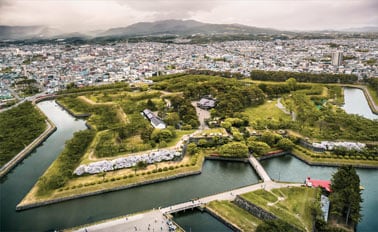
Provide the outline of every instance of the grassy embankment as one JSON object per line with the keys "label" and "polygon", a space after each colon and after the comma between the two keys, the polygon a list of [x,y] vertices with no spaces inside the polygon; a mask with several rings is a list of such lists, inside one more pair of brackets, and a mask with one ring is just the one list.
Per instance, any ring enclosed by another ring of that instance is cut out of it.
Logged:
{"label": "grassy embankment", "polygon": [[238,228],[242,231],[255,231],[257,227],[262,221],[251,214],[245,210],[241,208],[229,201],[214,201],[205,206],[207,207],[207,208],[222,218],[226,221]]}
{"label": "grassy embankment", "polygon": [[243,198],[252,203],[272,213],[278,217],[292,225],[307,231],[312,231],[312,221],[311,208],[313,207],[314,203],[318,201],[317,197],[319,189],[311,188],[295,187],[287,188],[275,189],[270,192],[265,190],[259,190],[242,195]]}

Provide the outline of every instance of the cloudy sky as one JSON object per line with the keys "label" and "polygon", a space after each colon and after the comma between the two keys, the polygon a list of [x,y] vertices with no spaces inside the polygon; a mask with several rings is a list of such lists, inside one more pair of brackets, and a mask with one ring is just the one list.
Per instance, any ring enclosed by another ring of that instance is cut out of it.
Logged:
{"label": "cloudy sky", "polygon": [[121,27],[142,21],[152,21],[168,19],[191,19],[211,23],[238,23],[253,26],[274,28],[278,29],[299,30],[336,29],[355,27],[372,26],[378,26],[378,0],[0,0],[0,25],[47,25],[66,32],[95,30],[113,27]]}

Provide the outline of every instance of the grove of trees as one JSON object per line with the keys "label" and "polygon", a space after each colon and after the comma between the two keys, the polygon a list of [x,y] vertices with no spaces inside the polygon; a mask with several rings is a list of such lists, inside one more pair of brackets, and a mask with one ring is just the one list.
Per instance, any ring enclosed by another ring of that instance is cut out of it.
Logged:
{"label": "grove of trees", "polygon": [[360,221],[362,217],[361,210],[362,196],[361,198],[360,180],[358,175],[355,169],[351,166],[343,166],[338,168],[337,172],[333,174],[331,182],[331,187],[332,191],[330,195],[331,210],[330,215],[337,219],[337,221],[352,227],[352,228]]}
{"label": "grove of trees", "polygon": [[33,106],[31,102],[25,102],[17,106],[4,112],[0,113],[0,167],[9,161],[17,154],[28,145],[41,134],[45,130],[46,126],[45,120],[43,115]]}
{"label": "grove of trees", "polygon": [[251,78],[254,80],[272,81],[283,82],[290,78],[295,78],[299,82],[323,83],[340,83],[351,84],[356,82],[358,78],[354,75],[342,74],[332,74],[324,73],[320,74],[306,73],[291,72],[281,71],[272,71],[253,70],[251,73]]}

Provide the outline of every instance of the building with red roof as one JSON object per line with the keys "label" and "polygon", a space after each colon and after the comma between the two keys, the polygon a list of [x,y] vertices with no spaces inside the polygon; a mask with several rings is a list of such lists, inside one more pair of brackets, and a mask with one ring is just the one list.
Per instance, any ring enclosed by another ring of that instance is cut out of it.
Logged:
{"label": "building with red roof", "polygon": [[320,187],[325,189],[326,191],[331,192],[331,181],[327,180],[318,180],[312,179],[309,177],[307,177],[306,182],[306,186],[313,187]]}

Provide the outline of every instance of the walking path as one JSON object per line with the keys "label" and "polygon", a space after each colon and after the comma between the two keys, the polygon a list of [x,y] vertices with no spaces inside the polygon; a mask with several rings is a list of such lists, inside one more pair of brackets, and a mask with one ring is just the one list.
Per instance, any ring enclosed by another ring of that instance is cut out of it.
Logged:
{"label": "walking path", "polygon": [[259,161],[253,156],[251,154],[248,159],[250,163],[256,171],[260,177],[264,182],[269,182],[273,181],[271,179],[265,170],[261,165]]}
{"label": "walking path", "polygon": [[127,216],[113,220],[108,221],[98,224],[81,228],[74,231],[81,232],[106,232],[110,231],[114,232],[135,231],[141,231],[145,232],[149,231],[154,232],[169,232],[169,227],[167,223],[167,218],[158,210],[153,210],[145,213],[137,214],[131,216]]}

